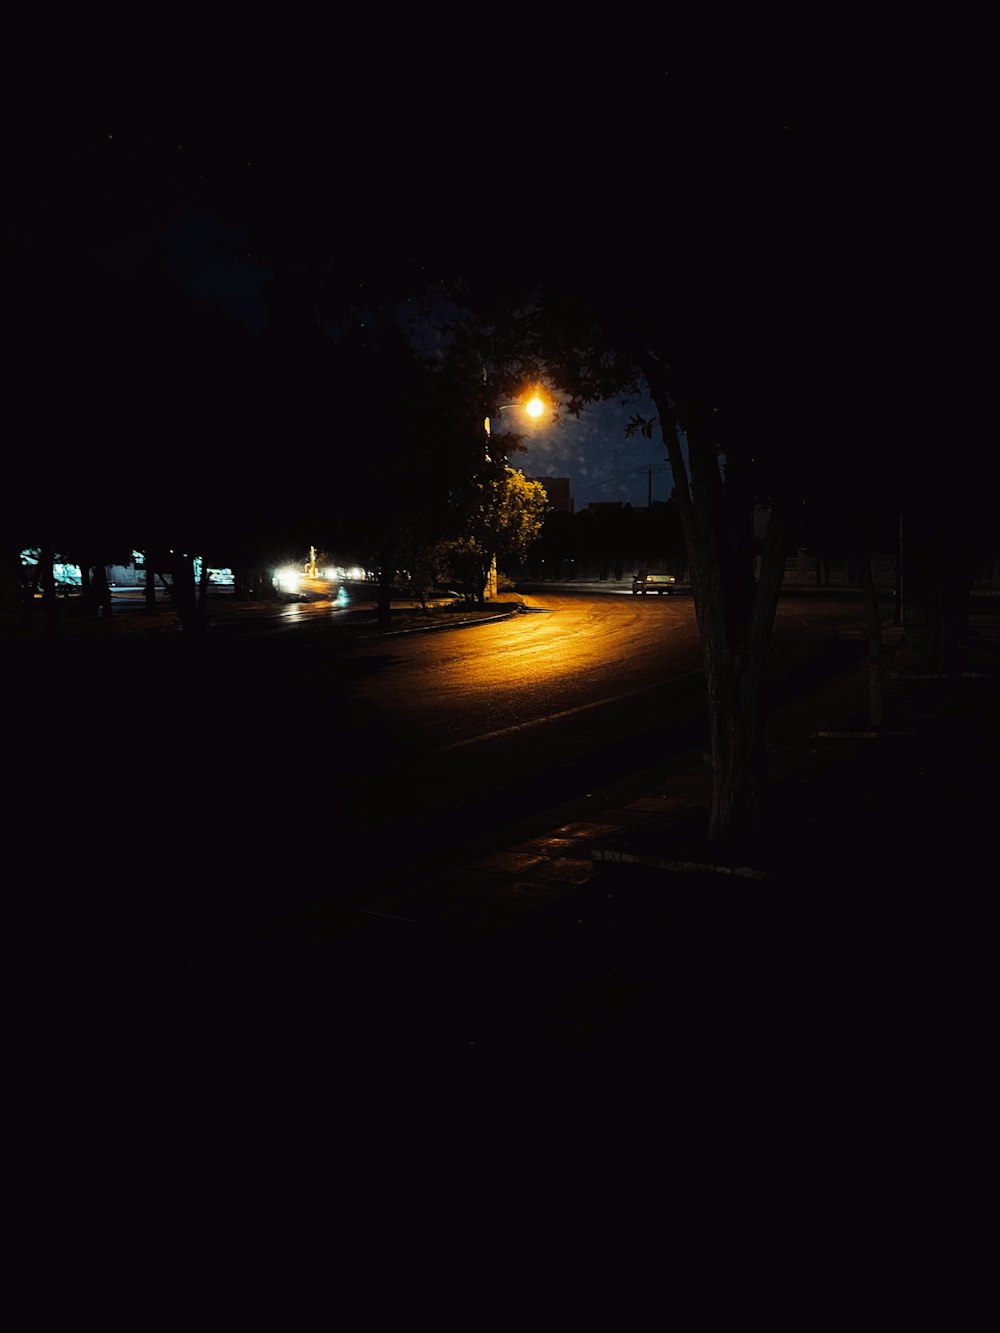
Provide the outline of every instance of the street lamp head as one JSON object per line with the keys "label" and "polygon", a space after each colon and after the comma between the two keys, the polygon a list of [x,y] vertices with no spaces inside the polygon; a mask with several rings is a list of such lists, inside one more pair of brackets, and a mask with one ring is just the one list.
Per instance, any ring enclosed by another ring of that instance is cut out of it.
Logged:
{"label": "street lamp head", "polygon": [[[530,418],[537,420],[544,415],[548,408],[547,404],[536,389],[529,397],[516,401],[498,405],[496,411],[497,415],[501,412],[514,408],[521,408]],[[487,435],[491,434],[490,427],[490,418],[486,417],[484,424]]]}

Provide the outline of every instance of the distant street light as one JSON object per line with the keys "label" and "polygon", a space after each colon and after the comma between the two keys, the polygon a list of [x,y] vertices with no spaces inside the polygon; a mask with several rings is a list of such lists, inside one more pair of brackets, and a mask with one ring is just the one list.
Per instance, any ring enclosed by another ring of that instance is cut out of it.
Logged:
{"label": "distant street light", "polygon": [[[537,420],[546,412],[546,404],[536,390],[527,400],[498,405],[497,413],[516,408],[520,408],[530,417]],[[489,600],[497,596],[498,586],[496,558],[494,554],[487,582],[486,595]],[[484,427],[487,438],[491,438],[491,421],[488,415],[484,420]],[[487,451],[487,461],[491,460]]]}

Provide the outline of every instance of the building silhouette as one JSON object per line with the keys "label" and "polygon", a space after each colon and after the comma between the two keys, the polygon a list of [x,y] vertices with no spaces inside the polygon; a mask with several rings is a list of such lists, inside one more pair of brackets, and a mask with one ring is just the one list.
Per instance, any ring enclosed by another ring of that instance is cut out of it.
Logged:
{"label": "building silhouette", "polygon": [[528,479],[539,482],[545,488],[551,511],[558,512],[574,513],[574,502],[571,494],[569,478],[537,476]]}

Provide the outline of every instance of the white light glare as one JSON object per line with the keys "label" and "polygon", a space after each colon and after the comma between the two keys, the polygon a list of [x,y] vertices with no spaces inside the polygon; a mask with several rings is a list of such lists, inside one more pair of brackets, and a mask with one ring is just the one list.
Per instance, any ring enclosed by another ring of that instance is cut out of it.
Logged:
{"label": "white light glare", "polygon": [[281,592],[295,593],[301,590],[302,572],[292,567],[283,567],[275,572],[274,582]]}

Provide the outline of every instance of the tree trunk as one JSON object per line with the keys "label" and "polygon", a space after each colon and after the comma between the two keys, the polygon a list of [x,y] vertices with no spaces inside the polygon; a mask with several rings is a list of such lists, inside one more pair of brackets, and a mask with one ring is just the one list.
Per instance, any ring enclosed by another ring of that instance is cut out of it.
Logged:
{"label": "tree trunk", "polygon": [[485,591],[489,580],[489,573],[492,561],[484,565],[477,562],[475,568],[474,603],[477,608],[483,609],[486,605]]}
{"label": "tree trunk", "polygon": [[174,603],[184,634],[191,637],[199,637],[204,631],[204,619],[199,613],[195,589],[193,562],[192,557],[177,555],[172,562],[172,583]]}
{"label": "tree trunk", "polygon": [[760,709],[758,673],[745,658],[731,670],[728,663],[722,671],[713,671],[708,678],[708,713],[713,785],[708,835],[711,842],[721,845],[750,844],[759,833],[763,808],[764,750],[760,742],[758,725]]}
{"label": "tree trunk", "polygon": [[34,567],[22,566],[22,581],[20,589],[21,603],[21,615],[22,623],[27,627],[31,627],[34,620],[34,611],[35,595],[38,588],[41,575],[41,565],[37,563]]}
{"label": "tree trunk", "polygon": [[377,624],[382,627],[388,627],[391,623],[391,569],[388,561],[384,558],[381,563],[377,593]]}
{"label": "tree trunk", "polygon": [[112,614],[112,602],[110,589],[107,578],[107,569],[105,565],[99,563],[94,566],[94,577],[93,581],[94,597],[98,613],[109,619]]}
{"label": "tree trunk", "polygon": [[199,619],[205,624],[207,616],[207,591],[209,584],[209,575],[207,567],[203,560],[198,588],[197,606]]}
{"label": "tree trunk", "polygon": [[869,709],[871,726],[877,729],[884,724],[884,679],[881,622],[870,557],[861,560],[860,572],[864,599],[866,634],[869,668]]}
{"label": "tree trunk", "polygon": [[80,559],[81,585],[80,599],[81,611],[86,616],[97,615],[99,602],[96,593],[93,572],[93,567],[88,553],[83,552]]}
{"label": "tree trunk", "polygon": [[681,448],[672,396],[652,367],[646,374],[673,472],[705,668],[713,785],[708,837],[713,844],[748,847],[761,831],[766,779],[764,691],[773,624],[784,572],[786,526],[781,510],[772,508],[758,577],[754,578],[753,498],[741,484],[738,460],[730,459],[724,483],[716,450],[709,439],[700,438],[696,428],[687,430],[687,460]]}
{"label": "tree trunk", "polygon": [[39,565],[40,579],[42,591],[42,604],[43,618],[47,628],[53,630],[57,628],[59,620],[59,615],[54,572],[54,548],[45,546],[40,553]]}
{"label": "tree trunk", "polygon": [[713,785],[708,837],[711,842],[730,846],[751,846],[762,830],[766,790],[765,695],[771,636],[783,571],[784,551],[777,526],[770,531],[760,574],[744,617],[733,616],[733,608],[724,602],[719,579],[702,574],[699,619],[705,664]]}

